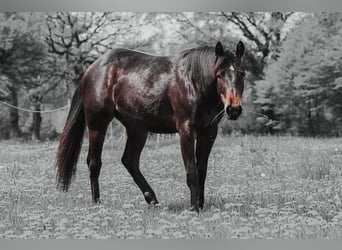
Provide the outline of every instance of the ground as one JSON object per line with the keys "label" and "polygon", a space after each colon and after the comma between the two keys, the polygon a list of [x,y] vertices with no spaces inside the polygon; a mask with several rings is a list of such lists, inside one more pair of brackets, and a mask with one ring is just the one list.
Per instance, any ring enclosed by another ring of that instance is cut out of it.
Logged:
{"label": "ground", "polygon": [[67,193],[56,189],[54,162],[57,142],[43,143],[24,143],[5,141],[0,143],[0,238],[58,239],[103,238],[247,238],[267,239],[272,238],[315,238],[340,238],[342,234],[342,139],[319,139],[292,137],[220,136],[216,142],[210,156],[206,188],[206,201],[204,209],[198,215],[187,210],[190,205],[190,195],[185,180],[185,173],[178,143],[176,137],[160,140],[150,139],[143,152],[141,160],[141,170],[154,189],[160,203],[159,207],[148,207],[140,191],[122,165],[120,160],[124,145],[122,139],[107,142],[104,148],[102,169],[100,179],[101,205],[92,205],[87,165],[85,163],[87,145],[84,143],[77,170],[76,177]]}

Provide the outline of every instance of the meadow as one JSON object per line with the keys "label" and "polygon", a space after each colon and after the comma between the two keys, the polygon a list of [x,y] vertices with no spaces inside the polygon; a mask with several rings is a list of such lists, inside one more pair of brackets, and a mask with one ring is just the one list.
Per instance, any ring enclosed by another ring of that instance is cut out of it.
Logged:
{"label": "meadow", "polygon": [[332,239],[342,237],[342,142],[341,138],[323,139],[292,137],[249,136],[232,135],[218,138],[210,155],[206,187],[206,200],[204,209],[198,215],[187,210],[190,204],[190,195],[185,180],[185,173],[178,142],[176,137],[158,141],[149,139],[141,157],[141,170],[155,191],[160,204],[155,208],[147,205],[140,191],[120,161],[124,145],[122,140],[106,144],[103,153],[103,163],[100,178],[101,205],[92,205],[86,158],[87,145],[83,146],[76,175],[69,192],[65,193],[56,188],[55,170],[54,166],[56,142],[44,143],[23,143],[11,141],[0,142],[0,238],[11,239],[111,239],[115,238],[128,239],[187,239],[191,238],[266,239],[278,238],[285,239]]}

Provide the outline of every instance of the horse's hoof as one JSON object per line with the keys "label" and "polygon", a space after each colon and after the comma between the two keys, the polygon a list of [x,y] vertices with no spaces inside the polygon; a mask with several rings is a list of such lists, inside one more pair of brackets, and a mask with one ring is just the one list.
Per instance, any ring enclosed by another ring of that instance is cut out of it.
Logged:
{"label": "horse's hoof", "polygon": [[157,200],[155,199],[153,199],[149,204],[154,206],[158,206],[159,204]]}
{"label": "horse's hoof", "polygon": [[192,212],[197,212],[195,213],[199,214],[199,207],[195,206],[191,206],[189,210]]}
{"label": "horse's hoof", "polygon": [[97,199],[93,200],[93,202],[96,206],[96,204],[101,204],[102,203],[100,199]]}
{"label": "horse's hoof", "polygon": [[155,196],[153,195],[149,192],[144,192],[144,196],[147,203],[154,206],[158,204],[158,202]]}

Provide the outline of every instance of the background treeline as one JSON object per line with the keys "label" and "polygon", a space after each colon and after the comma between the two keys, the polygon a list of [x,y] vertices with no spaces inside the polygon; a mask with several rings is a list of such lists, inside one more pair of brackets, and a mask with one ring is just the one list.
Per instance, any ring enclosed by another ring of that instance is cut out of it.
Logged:
{"label": "background treeline", "polygon": [[[221,123],[222,133],[238,132],[260,134],[284,134],[314,136],[339,136],[342,130],[342,13],[297,13],[293,12],[231,13],[70,13],[21,13],[0,13],[0,138],[31,138],[37,140],[56,137],[62,128],[67,109],[67,105],[79,81],[87,67],[106,50],[116,47],[124,47],[156,54],[171,54],[186,48],[203,45],[213,45],[219,40],[228,48],[233,49],[238,40],[243,40],[247,48],[245,62],[247,69],[243,116],[236,122]],[[3,103],[35,111],[29,112],[12,108]],[[114,128],[121,128],[114,123]],[[60,107],[65,109],[57,111]]]}

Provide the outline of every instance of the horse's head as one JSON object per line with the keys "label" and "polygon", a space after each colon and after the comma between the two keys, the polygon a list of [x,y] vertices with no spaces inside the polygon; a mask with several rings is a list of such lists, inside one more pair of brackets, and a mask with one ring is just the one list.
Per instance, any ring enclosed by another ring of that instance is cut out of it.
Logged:
{"label": "horse's head", "polygon": [[223,102],[225,111],[229,119],[235,120],[239,117],[242,112],[241,102],[244,86],[244,80],[245,72],[243,64],[241,58],[244,52],[244,44],[240,41],[237,45],[236,49],[235,54],[224,50],[220,42],[217,43],[215,49],[216,58],[215,73],[217,81],[217,88],[218,94]]}

